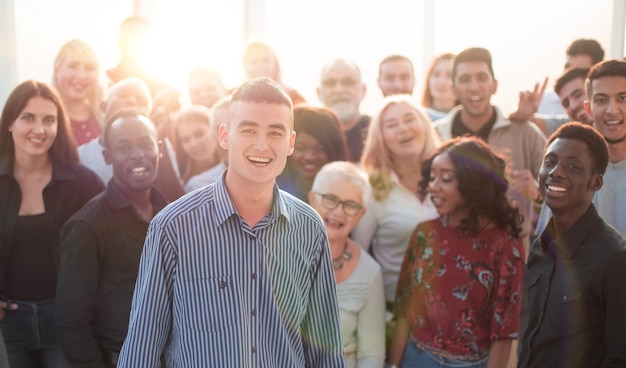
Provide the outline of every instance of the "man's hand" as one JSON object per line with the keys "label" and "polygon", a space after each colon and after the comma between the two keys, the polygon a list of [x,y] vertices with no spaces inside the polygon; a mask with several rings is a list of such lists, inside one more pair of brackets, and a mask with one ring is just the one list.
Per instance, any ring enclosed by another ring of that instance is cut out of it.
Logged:
{"label": "man's hand", "polygon": [[524,122],[530,120],[537,111],[548,83],[548,76],[544,80],[542,87],[539,82],[535,84],[533,91],[524,91],[520,92],[519,97],[518,109],[508,117],[510,118],[508,119],[519,122]]}
{"label": "man's hand", "polygon": [[18,305],[14,303],[11,303],[7,301],[0,300],[0,320],[2,320],[4,318],[5,314],[5,310],[16,310],[18,309]]}

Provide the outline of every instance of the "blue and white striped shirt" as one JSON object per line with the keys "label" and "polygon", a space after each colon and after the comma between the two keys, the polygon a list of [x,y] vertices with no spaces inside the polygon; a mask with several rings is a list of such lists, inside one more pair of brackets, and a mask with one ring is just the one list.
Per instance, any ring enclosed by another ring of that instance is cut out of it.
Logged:
{"label": "blue and white striped shirt", "polygon": [[296,198],[274,187],[274,202],[271,212],[252,228],[238,215],[227,192],[223,175],[214,184],[190,193],[161,211],[151,222],[144,247],[134,294],[127,338],[121,351],[118,367],[158,367],[162,353],[168,367],[345,367],[340,331],[336,294],[327,238],[323,224],[315,211]]}

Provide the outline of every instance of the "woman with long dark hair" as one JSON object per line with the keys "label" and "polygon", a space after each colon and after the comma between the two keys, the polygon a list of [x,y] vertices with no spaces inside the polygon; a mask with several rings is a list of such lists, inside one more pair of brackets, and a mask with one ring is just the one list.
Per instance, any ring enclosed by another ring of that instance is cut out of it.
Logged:
{"label": "woman with long dark hair", "polygon": [[8,309],[0,309],[0,327],[5,340],[11,368],[32,367],[64,367],[68,364],[63,357],[55,336],[54,313],[59,247],[60,228],[70,216],[104,188],[103,184],[95,174],[78,163],[78,157],[68,118],[60,98],[48,84],[30,80],[18,85],[8,97],[0,118],[0,212],[0,298],[8,305]]}

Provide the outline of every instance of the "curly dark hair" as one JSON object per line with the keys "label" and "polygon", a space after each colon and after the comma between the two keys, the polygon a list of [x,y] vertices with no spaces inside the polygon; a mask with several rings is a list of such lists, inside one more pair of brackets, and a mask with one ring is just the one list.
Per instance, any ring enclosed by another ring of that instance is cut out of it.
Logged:
{"label": "curly dark hair", "polygon": [[425,195],[427,191],[433,159],[440,154],[447,153],[454,164],[458,182],[458,189],[465,201],[465,205],[468,210],[468,216],[462,220],[457,230],[462,233],[468,233],[475,235],[481,232],[480,218],[486,218],[496,225],[509,231],[510,235],[517,238],[521,237],[523,217],[517,208],[512,205],[507,195],[509,183],[506,177],[506,161],[481,139],[467,136],[454,138],[443,143],[431,158],[425,161],[422,167],[422,174],[423,178],[420,184],[420,190]]}

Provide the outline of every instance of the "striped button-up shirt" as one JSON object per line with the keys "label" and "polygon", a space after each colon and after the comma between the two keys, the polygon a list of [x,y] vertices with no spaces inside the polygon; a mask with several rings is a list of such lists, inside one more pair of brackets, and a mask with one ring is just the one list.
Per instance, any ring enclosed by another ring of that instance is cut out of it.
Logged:
{"label": "striped button-up shirt", "polygon": [[343,347],[340,334],[336,293],[327,239],[323,223],[313,209],[275,186],[272,211],[251,229],[237,213],[226,190],[223,175],[217,182],[187,195],[164,209],[151,222],[145,243],[133,300],[128,335],[122,349],[118,367],[158,367],[161,355],[169,367],[344,367]]}

